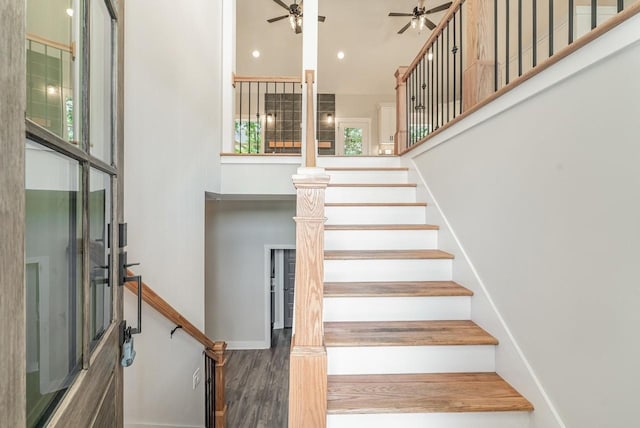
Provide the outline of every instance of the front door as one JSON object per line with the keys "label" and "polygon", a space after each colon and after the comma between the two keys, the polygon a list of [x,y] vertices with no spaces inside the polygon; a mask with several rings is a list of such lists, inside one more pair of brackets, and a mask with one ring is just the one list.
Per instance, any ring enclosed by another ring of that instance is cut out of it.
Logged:
{"label": "front door", "polygon": [[285,312],[284,323],[284,328],[292,328],[293,324],[294,299],[295,291],[295,275],[296,253],[296,249],[284,250],[284,308]]}
{"label": "front door", "polygon": [[[119,427],[123,425],[122,406],[122,369],[120,365],[120,322],[122,318],[122,289],[118,285],[117,252],[118,244],[117,224],[122,221],[123,127],[118,113],[122,111],[122,27],[123,2],[115,0],[52,2],[45,0],[27,0],[25,4],[3,0],[1,7],[15,10],[10,26],[3,28],[2,56],[10,66],[13,79],[5,79],[5,61],[0,69],[2,94],[11,94],[10,88],[19,82],[20,98],[8,98],[20,115],[12,114],[2,104],[0,120],[9,131],[19,129],[2,142],[2,158],[21,165],[0,169],[2,200],[15,204],[6,208],[21,217],[20,230],[5,230],[3,216],[2,238],[21,239],[24,249],[1,246],[2,268],[19,269],[24,275],[12,277],[8,287],[22,296],[21,309],[2,327],[11,329],[23,347],[7,348],[18,383],[9,383],[13,388],[0,388],[0,412],[3,416],[2,425],[21,427]],[[4,183],[16,180],[16,173],[24,185],[12,188],[18,197],[4,198]],[[20,45],[6,43],[22,39],[20,55],[4,55]],[[7,321],[3,304],[0,321]]]}

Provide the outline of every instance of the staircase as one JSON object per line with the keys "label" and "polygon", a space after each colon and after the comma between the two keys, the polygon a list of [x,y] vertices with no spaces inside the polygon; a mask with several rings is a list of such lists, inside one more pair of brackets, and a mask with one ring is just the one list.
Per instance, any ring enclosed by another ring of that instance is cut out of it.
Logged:
{"label": "staircase", "polygon": [[528,424],[532,405],[495,372],[495,351],[498,341],[470,319],[473,292],[452,280],[453,255],[438,249],[438,226],[426,224],[426,204],[417,201],[416,185],[408,182],[408,170],[399,166],[399,158],[320,158],[331,178],[326,194],[324,314],[325,338],[328,362],[327,427],[332,428],[423,427],[452,428],[525,428]]}

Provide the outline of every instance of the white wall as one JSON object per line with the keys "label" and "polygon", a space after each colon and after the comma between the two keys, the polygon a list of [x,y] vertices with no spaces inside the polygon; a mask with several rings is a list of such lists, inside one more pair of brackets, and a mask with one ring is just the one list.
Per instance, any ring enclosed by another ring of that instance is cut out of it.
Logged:
{"label": "white wall", "polygon": [[[501,340],[497,353],[497,369],[535,404],[532,427],[626,428],[637,423],[637,386],[640,381],[640,343],[636,327],[640,324],[640,292],[637,267],[640,250],[640,206],[637,195],[640,184],[640,150],[637,121],[640,116],[640,42],[634,42],[619,52],[567,77],[500,112],[510,97],[516,97],[596,53],[613,51],[624,33],[640,41],[640,17],[635,17],[616,29],[466,120],[475,125],[451,128],[422,149],[409,154],[431,193],[429,200],[438,206],[452,229],[443,231],[442,248],[457,252],[455,278],[479,292],[473,303],[473,317]],[[484,122],[472,119],[484,115]]]}
{"label": "white wall", "polygon": [[[134,268],[153,289],[199,328],[204,330],[204,232],[205,192],[219,190],[220,88],[221,4],[205,0],[193,0],[185,8],[169,0],[140,0],[126,3],[125,89],[125,219],[129,225],[129,261],[140,261],[142,266]],[[202,371],[202,346],[179,330],[171,340],[168,333],[174,326],[145,305],[143,317],[143,334],[135,337],[137,357],[133,366],[125,370],[125,426],[168,426],[181,427],[204,426],[204,392],[202,383],[192,390],[192,374],[198,366]],[[136,319],[133,295],[125,291],[125,316],[130,322]]]}
{"label": "white wall", "polygon": [[370,145],[370,149],[369,153],[373,155],[377,154],[376,149],[378,145],[378,112],[377,108],[379,103],[395,102],[395,95],[387,95],[383,94],[375,95],[360,95],[336,94],[336,118],[371,118]]}
{"label": "white wall", "polygon": [[216,340],[226,340],[231,348],[267,348],[271,345],[268,333],[270,313],[265,311],[265,304],[270,302],[270,296],[266,296],[265,273],[265,245],[295,245],[295,201],[206,201],[206,288],[205,292],[206,316],[206,334]]}

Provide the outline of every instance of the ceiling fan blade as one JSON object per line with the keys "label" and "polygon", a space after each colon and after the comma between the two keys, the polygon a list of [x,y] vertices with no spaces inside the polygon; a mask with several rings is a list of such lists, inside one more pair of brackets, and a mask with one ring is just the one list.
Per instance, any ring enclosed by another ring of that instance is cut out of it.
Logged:
{"label": "ceiling fan blade", "polygon": [[326,18],[325,16],[318,16],[318,21],[321,22],[325,22]]}
{"label": "ceiling fan blade", "polygon": [[398,13],[390,12],[388,16],[393,17],[411,17],[414,15],[411,13]]}
{"label": "ceiling fan blade", "polygon": [[289,6],[288,6],[283,2],[280,0],[272,0],[276,3],[282,7],[287,10],[289,10]]}
{"label": "ceiling fan blade", "polygon": [[284,16],[275,17],[267,20],[267,22],[271,23],[276,22],[278,21],[289,17],[289,15],[282,15]]}
{"label": "ceiling fan blade", "polygon": [[430,30],[434,30],[432,29],[436,28],[436,24],[434,23],[430,20],[425,17],[425,24]]}
{"label": "ceiling fan blade", "polygon": [[446,10],[451,6],[452,2],[447,2],[449,3],[446,3],[428,10],[424,13],[429,14],[434,13]]}
{"label": "ceiling fan blade", "polygon": [[303,31],[302,30],[301,26],[297,25],[295,29],[295,34],[299,34]]}
{"label": "ceiling fan blade", "polygon": [[397,34],[402,34],[408,29],[411,24],[411,22],[409,22],[397,32],[399,33]]}

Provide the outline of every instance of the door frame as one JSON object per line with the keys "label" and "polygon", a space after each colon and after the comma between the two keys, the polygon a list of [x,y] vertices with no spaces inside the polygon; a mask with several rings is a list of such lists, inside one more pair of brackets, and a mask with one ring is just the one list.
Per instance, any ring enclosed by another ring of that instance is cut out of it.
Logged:
{"label": "door frame", "polygon": [[264,244],[264,306],[265,310],[264,323],[265,328],[264,333],[264,340],[262,346],[264,347],[257,349],[269,349],[271,345],[271,250],[287,250],[296,249],[295,245],[287,244]]}
{"label": "door frame", "polygon": [[360,156],[369,156],[371,151],[371,130],[372,120],[370,117],[350,118],[346,118],[340,117],[335,119],[335,140],[336,156],[344,156],[344,142],[342,136],[340,132],[340,125],[347,123],[363,123],[367,126],[362,128],[367,130],[367,139],[366,144],[363,144],[363,154]]}
{"label": "door frame", "polygon": [[3,351],[0,360],[0,410],[3,425],[21,427],[26,426],[26,343],[25,284],[25,141],[26,81],[26,51],[25,47],[26,27],[26,5],[24,1],[12,0],[0,0],[0,8],[4,35],[0,38],[0,55],[12,61],[0,61],[0,93],[4,94],[0,108],[0,175],[0,212],[2,219],[0,227],[0,288],[2,295],[0,302],[0,322],[3,328],[0,334],[0,347]]}
{"label": "door frame", "polygon": [[[111,175],[112,223],[122,221],[123,170],[124,164],[123,148],[124,74],[124,1],[105,0],[112,15],[112,85],[111,103],[113,115],[111,125],[114,166],[96,159],[88,152],[72,146],[30,121],[25,122],[26,100],[26,56],[25,41],[26,5],[24,1],[12,0],[0,0],[0,8],[2,12],[3,36],[0,40],[0,54],[11,61],[0,61],[0,89],[5,101],[0,106],[0,169],[0,212],[4,220],[0,223],[0,287],[3,296],[0,302],[0,321],[4,327],[0,337],[0,349],[5,350],[0,361],[0,410],[5,424],[18,427],[26,426],[26,349],[25,276],[25,141],[27,137],[83,164],[83,183],[89,175],[89,165]],[[47,423],[47,427],[86,426],[123,427],[123,392],[122,369],[119,363],[119,323],[122,318],[122,289],[114,279],[112,286],[112,322],[91,350],[89,341],[88,278],[87,228],[83,227],[84,304],[83,325],[83,366],[58,404]],[[113,233],[111,244],[113,250],[111,271],[112,279],[118,276],[117,233]],[[82,88],[83,107],[88,109],[86,94],[88,90],[88,68],[84,68]],[[89,46],[86,42],[81,55],[89,54]],[[84,206],[83,222],[86,222],[88,206]],[[88,126],[88,112],[82,125]],[[83,193],[88,191],[87,186],[83,186]],[[87,20],[82,31],[88,28]]]}

